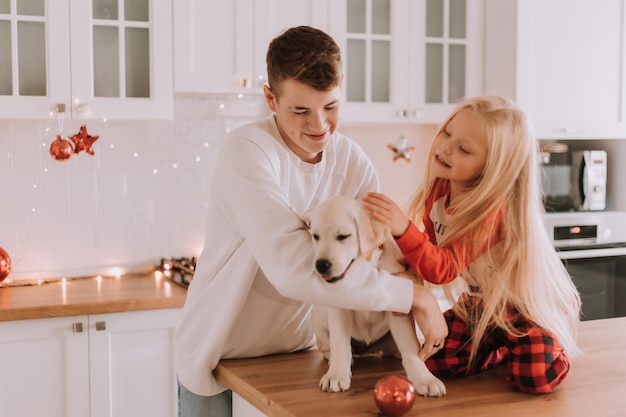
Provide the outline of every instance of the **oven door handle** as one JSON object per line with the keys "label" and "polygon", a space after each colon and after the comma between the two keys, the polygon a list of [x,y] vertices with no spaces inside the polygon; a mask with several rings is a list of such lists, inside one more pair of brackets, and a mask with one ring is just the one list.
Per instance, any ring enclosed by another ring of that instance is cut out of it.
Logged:
{"label": "oven door handle", "polygon": [[577,259],[592,258],[596,258],[618,256],[626,256],[626,247],[617,247],[613,248],[586,249],[576,250],[557,251],[558,257],[562,260]]}

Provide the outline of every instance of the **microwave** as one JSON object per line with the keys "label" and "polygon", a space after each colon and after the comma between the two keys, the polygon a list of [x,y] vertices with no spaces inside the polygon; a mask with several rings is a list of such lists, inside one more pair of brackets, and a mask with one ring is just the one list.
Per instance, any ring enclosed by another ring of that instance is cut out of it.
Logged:
{"label": "microwave", "polygon": [[541,174],[542,191],[546,212],[589,211],[598,211],[605,210],[606,206],[607,164],[607,152],[602,150],[582,150],[570,151],[568,145],[561,143],[547,143],[541,145],[539,162]]}
{"label": "microwave", "polygon": [[606,206],[606,189],[607,167],[607,151],[599,150],[572,151],[572,182],[571,186],[574,209],[585,211],[605,210]]}

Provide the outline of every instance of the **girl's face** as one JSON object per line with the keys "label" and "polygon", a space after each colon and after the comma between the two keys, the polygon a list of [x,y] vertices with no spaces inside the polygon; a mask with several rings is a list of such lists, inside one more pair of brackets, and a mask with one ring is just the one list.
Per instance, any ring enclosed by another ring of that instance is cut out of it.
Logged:
{"label": "girl's face", "polygon": [[482,117],[476,113],[468,110],[463,110],[456,114],[436,138],[433,145],[434,159],[431,164],[431,173],[437,177],[449,180],[453,189],[463,189],[465,184],[481,174],[485,166],[487,158],[487,137],[485,129],[485,124]]}
{"label": "girl's face", "polygon": [[277,126],[280,133],[287,146],[304,162],[315,163],[321,159],[321,152],[325,149],[337,127],[339,111],[340,88],[337,87],[327,91],[319,91],[301,82],[291,79],[286,79],[280,86],[281,94],[278,100],[269,88],[265,86],[265,98],[271,111],[275,113]]}

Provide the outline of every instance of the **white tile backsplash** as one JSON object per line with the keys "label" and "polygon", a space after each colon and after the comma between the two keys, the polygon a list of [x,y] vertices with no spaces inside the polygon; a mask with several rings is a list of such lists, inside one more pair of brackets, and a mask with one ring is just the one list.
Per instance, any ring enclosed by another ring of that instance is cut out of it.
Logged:
{"label": "white tile backsplash", "polygon": [[[0,120],[0,244],[11,256],[13,267],[12,280],[109,274],[116,268],[131,270],[157,265],[162,257],[198,256],[204,241],[203,228],[206,203],[210,197],[208,188],[218,150],[227,130],[268,114],[262,96],[180,95],[175,99],[175,118],[171,121],[138,122],[97,120],[86,122],[89,135],[100,135],[93,146],[94,156],[81,152],[62,163],[49,156],[49,145],[56,137],[59,123],[56,119],[35,121]],[[382,189],[403,204],[408,202],[422,176],[422,161],[434,133],[432,126],[396,125],[372,127],[348,126],[339,129],[357,141],[371,157],[380,175]],[[406,135],[415,149],[411,164],[401,160],[394,162],[386,144],[395,142],[400,135]],[[63,138],[76,134],[82,122],[67,120],[63,123]]]}
{"label": "white tile backsplash", "polygon": [[[62,162],[51,159],[48,146],[57,136],[59,123],[56,119],[36,121],[0,120],[0,196],[0,245],[10,254],[13,268],[10,278],[14,280],[111,273],[112,268],[135,269],[158,264],[161,258],[197,255],[202,247],[204,215],[208,194],[208,184],[212,174],[217,151],[226,132],[233,127],[267,114],[266,106],[261,96],[180,95],[176,99],[174,120],[148,122],[86,121],[88,133],[100,136],[93,146],[94,156],[81,152]],[[65,139],[78,132],[81,122],[64,120],[62,133]]]}

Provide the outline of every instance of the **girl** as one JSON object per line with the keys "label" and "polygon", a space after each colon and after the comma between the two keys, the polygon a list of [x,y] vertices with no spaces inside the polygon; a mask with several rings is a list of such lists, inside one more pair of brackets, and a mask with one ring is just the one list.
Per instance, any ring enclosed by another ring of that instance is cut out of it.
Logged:
{"label": "girl", "polygon": [[[471,374],[488,369],[505,360],[508,366],[508,381],[521,390],[530,393],[550,393],[566,376],[569,370],[569,358],[580,353],[576,343],[581,301],[573,282],[556,254],[542,221],[542,208],[536,157],[538,145],[521,111],[510,101],[497,97],[479,97],[462,102],[440,128],[430,150],[424,182],[409,207],[410,221],[394,201],[381,194],[371,192],[362,200],[376,218],[388,225],[408,262],[429,283],[446,284],[446,293],[452,298],[452,290],[461,288],[462,294],[444,314],[450,333],[440,350],[426,361],[429,369],[440,376]],[[423,223],[422,231],[416,226]]]}

